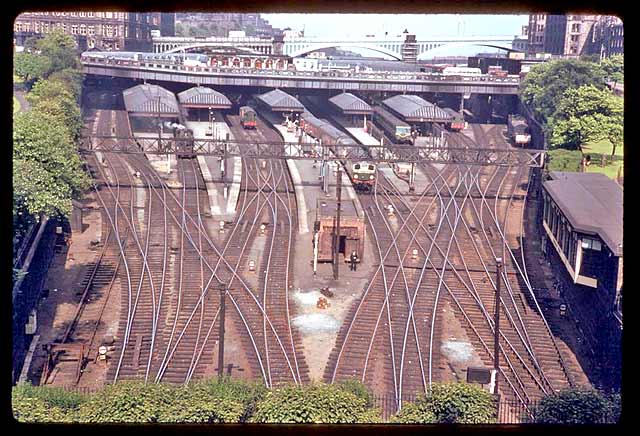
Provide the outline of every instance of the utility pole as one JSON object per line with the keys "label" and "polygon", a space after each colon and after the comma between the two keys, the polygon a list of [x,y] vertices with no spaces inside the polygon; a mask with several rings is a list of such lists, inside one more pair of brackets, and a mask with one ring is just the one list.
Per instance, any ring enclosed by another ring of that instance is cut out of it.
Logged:
{"label": "utility pole", "polygon": [[341,203],[341,185],[342,171],[339,165],[337,169],[336,194],[337,199],[336,218],[336,224],[334,228],[334,279],[338,281],[339,275],[339,259],[340,237],[340,225]]}
{"label": "utility pole", "polygon": [[498,395],[499,377],[499,341],[500,333],[499,329],[500,311],[500,294],[502,271],[503,264],[502,263],[502,258],[496,258],[496,269],[497,273],[496,282],[495,307],[494,326],[494,368],[495,376],[494,393]]}
{"label": "utility pole", "polygon": [[219,336],[218,365],[218,373],[220,380],[223,376],[224,368],[224,338],[225,328],[224,330],[225,322],[225,308],[226,286],[224,283],[220,283],[219,287],[220,293],[220,313]]}

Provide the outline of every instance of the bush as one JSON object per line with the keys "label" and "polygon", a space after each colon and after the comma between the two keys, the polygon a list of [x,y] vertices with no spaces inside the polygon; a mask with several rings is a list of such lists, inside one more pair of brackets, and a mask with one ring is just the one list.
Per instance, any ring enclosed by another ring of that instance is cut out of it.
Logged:
{"label": "bush", "polygon": [[560,392],[545,396],[533,410],[533,422],[537,423],[554,424],[589,424],[611,422],[616,422],[619,417],[619,397],[612,397],[610,401],[596,390],[570,389],[566,389]]}
{"label": "bush", "polygon": [[39,398],[18,396],[13,395],[12,404],[13,416],[17,421],[27,423],[56,423],[71,422],[70,414],[57,407],[52,407],[43,400]]}
{"label": "bush", "polygon": [[170,423],[235,423],[240,422],[242,416],[245,408],[240,400],[235,400],[230,397],[223,397],[217,396],[209,390],[196,388],[192,386],[174,388],[172,395],[172,401],[162,408],[157,418],[157,422]]}
{"label": "bush", "polygon": [[80,407],[77,417],[78,421],[92,423],[134,423],[157,422],[164,412],[172,407],[175,400],[174,388],[161,384],[147,384],[137,381],[124,381],[107,387],[95,395]]}
{"label": "bush", "polygon": [[74,409],[78,409],[80,405],[87,401],[87,396],[77,392],[69,391],[56,387],[37,387],[27,383],[20,383],[13,388],[12,393],[14,399],[36,399],[42,401],[47,407],[56,407],[64,411]]}
{"label": "bush", "polygon": [[582,152],[578,150],[555,149],[557,150],[550,150],[547,155],[548,159],[546,167],[548,171],[561,171],[576,172],[580,171],[580,165],[582,158]]}
{"label": "bush", "polygon": [[372,394],[370,390],[360,381],[356,379],[348,379],[336,383],[336,386],[344,391],[353,393],[356,397],[364,399],[368,408],[373,407],[374,403],[374,399]]}
{"label": "bush", "polygon": [[203,392],[208,395],[218,398],[235,400],[241,404],[243,408],[242,414],[237,421],[241,422],[245,422],[254,414],[258,402],[265,396],[267,389],[262,383],[241,381],[226,377],[221,380],[216,378],[190,385],[191,389],[197,392]]}
{"label": "bush", "polygon": [[496,407],[494,397],[479,386],[465,383],[434,383],[430,394],[418,398],[415,403],[406,405],[391,421],[397,423],[462,423],[466,424],[489,423],[495,422],[496,416]]}
{"label": "bush", "polygon": [[267,393],[263,400],[258,403],[257,410],[251,421],[259,423],[370,423],[379,421],[378,414],[375,410],[368,408],[365,400],[335,385],[315,384],[307,386],[286,386],[273,389]]}

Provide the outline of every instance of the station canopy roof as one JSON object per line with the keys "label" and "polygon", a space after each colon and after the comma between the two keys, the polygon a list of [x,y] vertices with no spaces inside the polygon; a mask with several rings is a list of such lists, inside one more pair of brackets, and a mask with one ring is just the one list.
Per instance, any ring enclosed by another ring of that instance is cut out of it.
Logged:
{"label": "station canopy roof", "polygon": [[328,100],[345,114],[372,114],[372,108],[365,102],[351,93],[345,93],[347,92],[336,95]]}
{"label": "station canopy roof", "polygon": [[150,84],[141,84],[123,91],[124,102],[127,111],[133,115],[148,116],[169,116],[174,117],[178,115],[179,109],[177,99],[173,93],[159,86]]}
{"label": "station canopy roof", "polygon": [[225,95],[208,87],[196,86],[182,92],[178,93],[178,99],[181,105],[185,107],[202,108],[227,109],[231,107],[232,103]]}
{"label": "station canopy roof", "polygon": [[416,95],[397,95],[382,101],[383,105],[399,115],[407,122],[447,122],[452,121],[452,117],[442,109]]}
{"label": "station canopy roof", "polygon": [[259,101],[270,107],[271,111],[282,112],[303,112],[305,109],[303,105],[295,98],[288,94],[276,88],[275,90],[256,96]]}
{"label": "station canopy roof", "polygon": [[606,175],[599,173],[550,172],[552,179],[543,183],[544,188],[556,203],[576,231],[583,233],[599,235],[613,253],[617,256],[622,256],[623,230],[623,192],[621,187]]}

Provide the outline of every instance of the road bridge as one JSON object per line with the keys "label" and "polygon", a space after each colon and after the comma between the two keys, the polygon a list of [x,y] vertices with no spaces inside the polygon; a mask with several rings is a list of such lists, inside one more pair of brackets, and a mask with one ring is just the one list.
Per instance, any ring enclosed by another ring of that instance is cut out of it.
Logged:
{"label": "road bridge", "polygon": [[472,77],[446,76],[436,74],[412,72],[336,72],[271,70],[227,67],[192,67],[173,63],[156,61],[136,61],[124,59],[93,57],[88,53],[81,57],[84,74],[114,78],[127,78],[136,80],[187,83],[199,85],[310,89],[317,90],[321,89],[366,92],[374,91],[408,93],[452,93],[461,94],[518,95],[519,77],[498,77],[485,75]]}
{"label": "road bridge", "polygon": [[384,54],[395,59],[412,62],[430,55],[433,50],[445,47],[456,47],[472,45],[497,48],[512,52],[513,35],[477,36],[433,37],[418,39],[408,32],[394,37],[390,36],[378,37],[371,35],[359,38],[293,37],[276,38],[232,37],[227,38],[215,37],[159,37],[153,38],[154,53],[164,52],[197,51],[205,48],[224,47],[238,47],[247,48],[263,54],[283,54],[293,57],[302,56],[314,51],[330,48],[363,48]]}

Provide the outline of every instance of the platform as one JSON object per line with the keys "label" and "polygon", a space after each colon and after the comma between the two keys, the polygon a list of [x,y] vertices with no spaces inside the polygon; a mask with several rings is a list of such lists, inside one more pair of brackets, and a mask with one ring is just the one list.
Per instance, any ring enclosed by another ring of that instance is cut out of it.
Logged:
{"label": "platform", "polygon": [[[222,179],[222,161],[215,157],[209,156],[198,156],[197,160],[204,179],[211,208],[211,215],[217,219],[222,219],[226,221],[231,221],[235,220],[237,202],[239,197],[242,168],[242,161],[240,157],[227,158],[227,174],[224,181]],[[210,139],[213,137],[205,135],[209,123],[205,121],[204,122],[186,121],[187,127],[193,130],[195,139]],[[225,139],[228,133],[230,139],[234,139],[227,125],[223,122],[214,122],[214,129],[215,139]],[[225,199],[225,184],[227,187],[227,194]]]}

